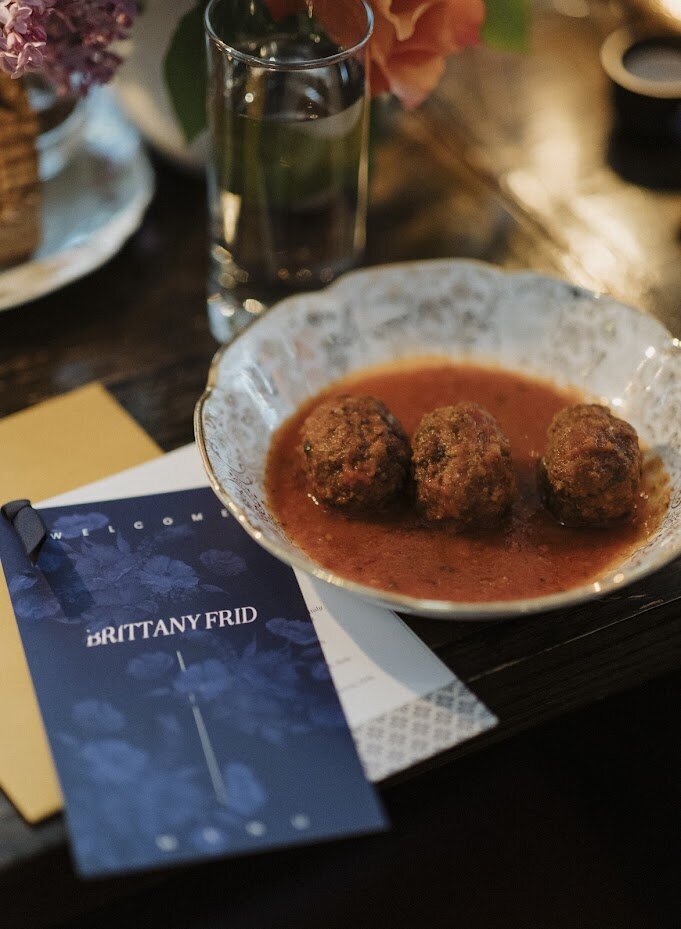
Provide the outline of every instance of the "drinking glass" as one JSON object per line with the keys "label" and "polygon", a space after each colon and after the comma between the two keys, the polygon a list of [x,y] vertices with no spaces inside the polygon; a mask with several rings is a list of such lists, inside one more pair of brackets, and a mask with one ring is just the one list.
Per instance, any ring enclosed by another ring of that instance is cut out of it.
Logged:
{"label": "drinking glass", "polygon": [[211,237],[208,312],[212,332],[219,341],[229,340],[242,326],[279,299],[296,290],[322,287],[358,262],[364,249],[367,200],[368,83],[367,46],[374,25],[371,10],[365,0],[210,0],[205,17],[208,64],[208,116],[211,144],[209,179]]}

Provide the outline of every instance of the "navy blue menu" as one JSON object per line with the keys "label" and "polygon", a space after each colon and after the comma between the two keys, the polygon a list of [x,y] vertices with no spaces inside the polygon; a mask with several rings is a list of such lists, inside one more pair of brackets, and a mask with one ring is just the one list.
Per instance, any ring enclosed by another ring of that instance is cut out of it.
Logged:
{"label": "navy blue menu", "polygon": [[364,775],[313,626],[292,571],[253,542],[207,488],[41,511],[50,532],[34,568],[9,523],[0,517],[0,556],[63,792],[76,867],[83,876],[111,874],[379,830],[386,826],[379,800]]}

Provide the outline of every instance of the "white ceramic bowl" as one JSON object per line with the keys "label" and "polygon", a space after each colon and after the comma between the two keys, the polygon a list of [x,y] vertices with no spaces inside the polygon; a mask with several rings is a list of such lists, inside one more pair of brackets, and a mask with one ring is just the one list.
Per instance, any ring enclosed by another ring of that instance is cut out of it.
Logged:
{"label": "white ceramic bowl", "polygon": [[[681,553],[681,345],[658,321],[622,304],[566,283],[530,273],[506,273],[478,262],[446,260],[403,264],[352,272],[323,292],[295,296],[280,303],[217,353],[210,371],[207,388],[196,408],[195,434],[212,487],[255,540],[281,560],[372,601],[406,612],[442,618],[471,619],[500,618],[572,605],[602,595],[653,572]],[[602,401],[635,426],[642,440],[663,459],[671,484],[671,505],[657,532],[627,558],[590,583],[560,593],[529,599],[480,603],[417,599],[371,588],[333,574],[298,548],[268,511],[263,485],[266,458],[272,433],[307,399],[350,372],[394,359],[435,354],[451,356],[457,360],[491,363],[579,388]]]}

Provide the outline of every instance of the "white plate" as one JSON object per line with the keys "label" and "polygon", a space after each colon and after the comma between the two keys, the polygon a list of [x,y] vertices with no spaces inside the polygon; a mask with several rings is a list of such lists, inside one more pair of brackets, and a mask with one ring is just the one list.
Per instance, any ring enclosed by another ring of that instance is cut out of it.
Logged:
{"label": "white plate", "polygon": [[0,272],[0,312],[50,293],[98,268],[116,253],[139,226],[154,191],[153,172],[137,133],[121,114],[108,91],[99,89],[92,92],[87,102],[88,116],[82,148],[63,171],[43,185],[42,223],[43,233],[39,247],[30,259]]}
{"label": "white plate", "polygon": [[[196,408],[195,434],[213,488],[249,532],[264,547],[284,561],[365,598],[402,611],[442,618],[474,619],[507,617],[572,605],[617,589],[654,571],[681,553],[681,344],[656,320],[613,300],[565,283],[531,273],[508,274],[482,263],[450,260],[412,263],[350,273],[324,292],[293,297],[277,305],[218,353],[210,371],[207,389]],[[671,481],[671,505],[659,529],[639,549],[591,583],[556,594],[529,599],[480,603],[417,599],[371,588],[333,574],[299,549],[268,512],[263,485],[266,458],[272,433],[305,401],[332,382],[360,368],[398,358],[442,353],[458,360],[489,362],[582,389],[608,404],[636,427],[643,441],[661,456]]]}

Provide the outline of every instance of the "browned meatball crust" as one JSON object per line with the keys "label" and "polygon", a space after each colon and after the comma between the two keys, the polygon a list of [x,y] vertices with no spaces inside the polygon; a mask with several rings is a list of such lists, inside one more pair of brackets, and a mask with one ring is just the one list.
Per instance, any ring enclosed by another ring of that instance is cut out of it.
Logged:
{"label": "browned meatball crust", "polygon": [[355,514],[387,508],[403,492],[410,477],[410,446],[402,425],[381,401],[369,396],[339,396],[321,403],[306,419],[302,428],[303,451],[310,490],[317,502]]}
{"label": "browned meatball crust", "polygon": [[511,506],[515,493],[515,481],[509,441],[492,415],[478,404],[467,402],[437,409],[424,416],[412,440],[414,473],[418,507],[429,520],[449,520],[462,528],[490,528],[499,523]]}
{"label": "browned meatball crust", "polygon": [[629,423],[616,417],[604,406],[593,404],[579,404],[560,411],[553,419],[549,427],[544,455],[539,464],[539,486],[545,505],[562,524],[573,526],[605,526],[621,520],[632,512],[639,494],[642,466],[642,458],[636,431]]}

